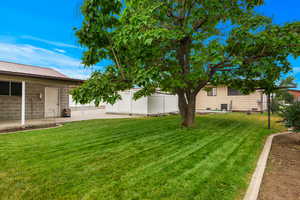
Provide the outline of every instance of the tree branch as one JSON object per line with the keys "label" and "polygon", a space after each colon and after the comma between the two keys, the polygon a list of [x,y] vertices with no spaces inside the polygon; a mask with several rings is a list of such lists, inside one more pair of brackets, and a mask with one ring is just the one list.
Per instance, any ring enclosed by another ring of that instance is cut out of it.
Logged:
{"label": "tree branch", "polygon": [[196,31],[208,21],[207,18],[205,19],[203,19],[196,21],[194,25],[193,26],[193,30]]}
{"label": "tree branch", "polygon": [[174,18],[180,21],[183,20],[184,20],[185,17],[183,16],[177,16],[173,14],[173,11],[170,7],[167,13],[167,16],[170,17]]}
{"label": "tree branch", "polygon": [[195,0],[191,2],[190,3],[190,7],[188,8],[187,15],[185,21],[185,25],[187,23],[189,16],[190,18],[190,14],[192,10],[192,9],[194,6],[196,2]]}
{"label": "tree branch", "polygon": [[124,80],[126,79],[122,68],[120,64],[119,60],[113,47],[112,46],[112,50],[116,63],[118,68],[119,68],[121,75]]}

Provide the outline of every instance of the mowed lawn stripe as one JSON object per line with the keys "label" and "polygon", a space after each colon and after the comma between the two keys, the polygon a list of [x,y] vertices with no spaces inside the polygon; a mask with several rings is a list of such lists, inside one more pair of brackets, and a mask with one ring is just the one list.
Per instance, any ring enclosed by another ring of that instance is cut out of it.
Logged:
{"label": "mowed lawn stripe", "polygon": [[[185,159],[188,156],[204,148],[210,144],[215,143],[215,141],[219,139],[227,133],[225,132],[221,133],[221,132],[218,134],[213,135],[215,136],[206,137],[209,135],[205,134],[201,134],[203,135],[197,139],[201,140],[201,143],[195,143],[195,141],[190,141],[194,143],[192,143],[183,145],[182,141],[178,141],[178,145],[168,149],[168,152],[166,152],[162,155],[153,159],[153,162],[149,162],[148,164],[144,165],[137,169],[134,169],[134,173],[127,173],[126,178],[130,177],[135,176],[140,173],[144,174],[145,173],[140,170],[145,170],[150,167],[152,171],[156,168],[160,169],[164,167],[164,165]],[[178,148],[181,144],[182,147],[180,149]]]}
{"label": "mowed lawn stripe", "polygon": [[[101,131],[100,134],[92,134],[95,138],[87,138],[85,134],[83,141],[73,140],[62,141],[60,137],[62,136],[59,132],[59,138],[55,137],[49,138],[52,140],[48,140],[46,144],[39,143],[35,143],[29,139],[23,141],[29,144],[33,143],[32,147],[29,147],[24,144],[24,150],[36,154],[36,158],[29,154],[29,159],[35,159],[41,160],[39,156],[45,156],[46,159],[56,158],[61,155],[68,155],[72,153],[76,153],[84,151],[85,149],[89,149],[93,152],[95,150],[90,148],[94,146],[97,148],[97,152],[101,150],[101,148],[105,150],[109,149],[107,143],[113,143],[116,141],[122,141],[122,138],[125,138],[127,142],[132,142],[138,135],[134,135],[132,130],[129,130],[128,132],[131,137],[127,138],[126,137],[126,134],[122,134],[127,131],[119,132],[120,138],[115,139],[112,141],[105,141],[105,138],[101,137],[102,135]],[[71,137],[76,138],[74,132],[76,133],[73,129],[72,131],[63,129],[59,131],[65,134],[64,139],[69,135]],[[12,149],[8,144],[6,150],[10,150],[17,155],[18,151],[20,150],[19,146],[15,146],[14,145]],[[153,136],[148,133],[153,133],[152,130],[147,131],[149,132],[145,131],[149,136]],[[123,147],[118,143],[113,145],[117,147]],[[40,151],[36,151],[36,146],[39,145]],[[142,131],[134,129],[137,134]],[[80,131],[86,131],[88,130],[82,129]],[[144,136],[147,134],[142,134],[141,137]],[[111,138],[113,136],[108,136],[107,138]],[[66,149],[65,145],[68,145],[68,148]],[[113,130],[113,127],[108,130]],[[32,138],[36,136],[31,135]],[[101,141],[103,143],[97,143]],[[9,155],[8,158],[12,158]],[[159,132],[156,134],[159,135]],[[106,133],[106,131],[103,132]],[[137,123],[139,122],[134,122]],[[22,136],[24,135],[19,135]],[[101,126],[100,127],[101,130]]]}
{"label": "mowed lawn stripe", "polygon": [[[180,162],[180,160],[188,159],[185,157],[188,157],[196,151],[201,151],[205,150],[204,154],[207,153],[208,149],[204,148],[203,147],[209,144],[217,144],[219,143],[213,140],[212,140],[202,146],[200,145],[196,145],[199,147],[195,150],[194,148],[191,152],[186,153],[186,151],[182,151],[181,153],[185,152],[183,157],[182,154],[181,154],[168,162],[161,163],[157,165],[150,168],[150,172],[146,170],[138,173],[134,176],[129,176],[132,178],[128,179],[123,177],[124,176],[119,177],[118,175],[114,176],[114,174],[122,174],[118,172],[120,171],[114,171],[110,172],[113,173],[110,180],[109,180],[107,184],[103,185],[100,190],[101,190],[100,194],[103,199],[110,198],[111,193],[109,192],[116,188],[116,187],[122,190],[122,180],[130,180],[130,182],[127,182],[126,185],[134,189],[137,185],[141,187],[143,183],[147,184],[149,183],[145,180],[153,180],[150,178],[159,176],[161,177],[166,175],[167,174],[160,170],[165,170],[163,169],[162,169],[165,165],[170,166],[176,166],[176,164],[172,164],[172,162]],[[221,131],[218,135],[217,133],[216,135],[218,139],[225,140],[221,138],[226,134],[231,134],[233,129],[240,125],[239,123],[229,129],[223,129],[223,135]],[[219,123],[223,125],[223,126],[227,124],[227,121]],[[214,149],[218,146],[213,146],[210,148]],[[117,166],[125,166],[121,164],[119,164],[121,165],[117,165]],[[156,185],[158,184],[156,183],[150,183]],[[151,172],[155,173],[157,174],[151,174]],[[121,167],[122,168],[117,170],[122,170],[123,168]],[[209,140],[212,137],[208,137]],[[205,140],[201,140],[202,143]],[[141,158],[145,157],[141,155]],[[132,161],[128,161],[129,164]],[[177,174],[173,174],[171,175],[175,175]],[[216,125],[216,123],[213,124]],[[133,170],[135,170],[134,167]]]}
{"label": "mowed lawn stripe", "polygon": [[[177,149],[178,151],[178,147],[176,145],[182,145],[182,141],[187,141],[187,135],[185,139],[186,140],[181,140],[182,138],[182,134],[180,134],[181,138],[177,137],[175,140],[171,139],[172,142],[167,143],[163,141],[168,141],[170,140],[169,136],[167,140],[157,140],[161,142],[160,143],[160,144],[150,148],[147,148],[141,151],[139,151],[134,154],[129,156],[122,159],[118,159],[112,158],[110,163],[109,164],[117,166],[122,166],[113,172],[115,173],[119,173],[122,171],[126,171],[124,172],[131,171],[136,172],[143,174],[145,173],[143,172],[138,172],[141,170],[139,169],[135,169],[138,163],[142,162],[144,163],[149,162],[149,157],[150,159],[150,165],[153,165],[152,161],[160,161],[161,159],[157,153],[161,153],[161,156],[166,155],[173,152]],[[97,169],[103,169],[102,165],[97,166],[99,167],[95,166]],[[148,167],[147,165],[143,165],[142,168],[144,169]],[[112,168],[108,166],[107,170],[111,170]],[[163,145],[163,150],[158,148]],[[189,149],[183,149],[183,151],[187,151]],[[172,141],[178,142],[176,144]],[[131,174],[131,176],[135,176],[134,174]],[[174,134],[173,130],[171,133]],[[138,153],[140,155],[137,157]],[[168,148],[168,147],[172,147],[173,148]],[[194,141],[190,141],[190,143],[192,142]],[[162,165],[160,164],[158,163],[158,165]],[[120,177],[123,178],[124,176]],[[164,135],[167,136],[169,135]],[[105,184],[108,185],[110,184]]]}
{"label": "mowed lawn stripe", "polygon": [[114,199],[217,199],[233,199],[241,193],[249,174],[254,167],[254,163],[266,135],[279,130],[278,129],[266,130],[264,118],[258,115],[249,116],[242,114],[226,114],[224,115],[210,115],[197,117],[197,126],[190,129],[183,129],[179,127],[180,119],[176,116],[153,118],[106,120],[96,120],[66,124],[64,127],[10,135],[0,136],[0,199]]}
{"label": "mowed lawn stripe", "polygon": [[[168,176],[168,172],[173,174],[171,175],[174,176],[181,173],[180,169],[187,170],[192,166],[190,162],[186,163],[192,155],[196,155],[199,157],[211,154],[218,146],[218,141],[223,141],[226,134],[230,134],[230,130],[225,130],[221,131],[213,136],[206,135],[207,137],[200,139],[199,143],[195,142],[191,145],[185,146],[181,149],[177,148],[175,152],[170,154],[165,160],[164,156],[161,160],[158,158],[154,165],[151,165],[150,172],[143,171],[140,176],[135,176],[135,178],[129,180],[131,183],[140,184],[136,183],[142,179],[146,180],[150,177],[157,176]],[[172,167],[177,167],[176,172],[172,171]]]}
{"label": "mowed lawn stripe", "polygon": [[[135,138],[137,139],[133,139],[133,141],[122,142],[122,146],[117,144],[121,144],[121,143],[117,143],[113,146],[107,145],[107,149],[106,147],[101,153],[110,152],[114,154],[107,154],[109,155],[104,154],[102,160],[105,158],[110,159],[111,162],[114,161],[124,160],[128,158],[137,154],[158,148],[162,145],[164,145],[164,149],[168,149],[166,147],[170,146],[174,146],[173,140],[174,142],[183,141],[181,140],[184,135],[182,135],[174,134],[174,131],[169,131],[168,134],[164,134],[163,136],[168,138],[168,140],[160,140],[161,134],[158,133],[145,135],[143,134],[137,136],[136,134]],[[149,140],[158,141],[156,142],[160,144],[152,145],[148,149],[144,149],[141,151],[135,151],[134,150],[132,154],[128,154],[130,153],[128,147],[136,143],[137,144],[145,144],[152,141]],[[100,149],[97,149],[97,150],[88,148],[84,145],[82,146],[84,147],[78,148],[78,151],[83,152],[85,152],[85,150],[89,149],[90,152],[100,152]],[[102,146],[102,143],[97,143],[96,141],[92,141],[92,144],[87,145],[90,147],[96,147]],[[67,154],[68,152],[70,158],[74,158],[72,152],[75,152],[75,149],[71,148],[73,149],[70,151],[66,151]],[[127,155],[127,157],[122,157],[122,155],[118,154],[121,153]],[[57,157],[58,155],[53,154],[52,157]],[[51,158],[45,158],[48,160]],[[146,157],[140,157],[143,158],[148,158]],[[87,157],[88,158],[92,156]],[[39,156],[38,159],[40,159]],[[63,158],[66,159],[66,157]],[[172,139],[175,138],[174,140]]]}
{"label": "mowed lawn stripe", "polygon": [[[237,140],[233,146],[231,142],[220,142],[216,141],[209,146],[209,148],[203,148],[208,151],[199,151],[192,154],[188,155],[183,159],[175,165],[176,164],[168,164],[168,167],[164,169],[160,172],[165,178],[166,182],[164,183],[158,182],[154,179],[153,185],[160,184],[160,190],[157,195],[157,198],[160,198],[168,192],[171,197],[175,190],[178,197],[181,190],[182,192],[181,198],[191,198],[187,195],[192,188],[191,185],[196,184],[202,179],[208,176],[214,168],[218,167],[221,161],[227,159],[226,155],[230,154],[243,139],[235,135],[233,135]],[[221,141],[229,137],[230,133],[223,136]],[[213,159],[217,159],[219,162],[212,162]],[[217,148],[218,144],[222,145]],[[146,182],[145,180],[142,182]]]}
{"label": "mowed lawn stripe", "polygon": [[[125,171],[124,168],[123,169],[124,164],[121,163],[117,166],[121,166],[118,170],[110,172],[116,174],[121,174],[122,171],[126,172],[127,168],[132,173],[128,173],[124,176],[118,177],[120,176],[112,176],[116,179],[112,181],[112,180],[108,181],[108,183],[101,187],[104,194],[104,191],[109,191],[117,185],[119,185],[117,187],[124,183],[128,186],[133,188],[137,185],[139,185],[143,184],[144,180],[151,180],[152,177],[160,176],[160,177],[164,176],[162,174],[165,167],[166,166],[173,165],[172,162],[173,162],[184,159],[195,151],[198,151],[204,148],[202,147],[209,143],[213,143],[213,141],[209,141],[202,146],[200,144],[196,150],[189,151],[188,148],[178,149],[178,147],[173,155],[172,151],[169,152],[165,152],[164,156],[169,154],[167,153],[171,153],[171,157],[169,155],[167,160],[162,157],[162,160],[158,157],[153,156],[153,159],[154,163],[150,162],[148,165],[137,168],[134,168],[136,165],[136,160],[129,160],[125,162],[129,163],[131,163],[126,165]],[[140,158],[148,157],[147,156],[147,155],[141,155]],[[218,137],[222,137],[222,133]],[[177,151],[180,150],[181,154]],[[152,155],[156,155],[153,152]],[[156,162],[157,159],[160,162]],[[178,156],[173,156],[176,154]],[[148,155],[151,156],[151,154]],[[162,162],[163,159],[164,162]],[[131,171],[130,169],[132,167]]]}
{"label": "mowed lawn stripe", "polygon": [[[236,194],[234,192],[239,185],[241,190],[246,188],[246,182],[248,177],[246,177],[240,175],[249,171],[254,168],[255,164],[254,160],[258,157],[258,153],[257,149],[262,145],[261,138],[263,138],[266,133],[262,133],[256,128],[251,128],[247,130],[249,131],[248,137],[244,138],[248,141],[240,144],[239,148],[236,149],[220,166],[213,171],[209,177],[203,181],[198,183],[198,187],[205,186],[200,190],[195,188],[193,195],[196,199],[202,199],[213,200],[222,196],[224,200],[229,199],[233,199]],[[232,170],[236,165],[241,167],[236,167],[234,171]],[[228,188],[233,188],[229,191]],[[212,183],[210,184],[203,184],[205,183]],[[206,195],[211,194],[208,196]]]}
{"label": "mowed lawn stripe", "polygon": [[[229,173],[231,178],[237,172],[235,171],[230,171],[238,158],[242,151],[241,150],[246,142],[251,136],[251,133],[247,132],[249,133],[244,135],[246,136],[232,147],[230,154],[229,152],[226,157],[221,157],[219,161],[221,161],[219,164],[212,168],[205,169],[205,170],[207,174],[206,176],[201,176],[201,178],[198,182],[198,183],[194,185],[193,190],[193,192],[191,192],[191,196],[195,199],[202,199],[205,197],[206,199],[214,199],[213,195],[208,197],[210,198],[207,198],[207,191],[209,191],[208,187],[203,188],[206,184],[204,183],[211,182],[217,182],[213,184],[215,185],[210,185],[210,187],[219,188],[219,191],[217,196],[221,196],[224,195],[222,189],[221,191],[222,185],[218,185],[217,181],[221,175],[221,177],[223,176],[227,173]],[[226,171],[229,167],[230,170]]]}

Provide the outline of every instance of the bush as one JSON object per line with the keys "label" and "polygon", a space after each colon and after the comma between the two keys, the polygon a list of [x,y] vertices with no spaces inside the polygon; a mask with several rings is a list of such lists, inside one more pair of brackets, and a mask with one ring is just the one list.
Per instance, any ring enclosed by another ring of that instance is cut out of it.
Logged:
{"label": "bush", "polygon": [[271,101],[271,109],[272,113],[276,113],[280,112],[281,104],[277,101],[279,100],[273,99],[273,101]]}
{"label": "bush", "polygon": [[281,109],[280,116],[282,116],[286,126],[294,128],[295,131],[299,131],[300,129],[300,102],[296,102],[290,105],[285,106]]}

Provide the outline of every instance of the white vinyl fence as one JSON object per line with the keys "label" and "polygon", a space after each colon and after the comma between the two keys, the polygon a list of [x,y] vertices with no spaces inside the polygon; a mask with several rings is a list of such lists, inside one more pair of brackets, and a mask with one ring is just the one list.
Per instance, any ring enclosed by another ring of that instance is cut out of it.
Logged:
{"label": "white vinyl fence", "polygon": [[83,109],[84,110],[91,109],[95,109],[97,108],[94,103],[84,104],[78,104],[73,100],[72,95],[69,95],[69,107],[73,110],[79,110]]}
{"label": "white vinyl fence", "polygon": [[135,101],[133,98],[134,92],[138,91],[136,90],[131,90],[129,91],[120,92],[122,99],[122,100],[117,101],[114,105],[108,104],[106,106],[106,113],[126,114],[130,114],[151,115],[162,114],[178,112],[178,99],[176,95],[162,94],[157,93],[150,96],[141,98]]}

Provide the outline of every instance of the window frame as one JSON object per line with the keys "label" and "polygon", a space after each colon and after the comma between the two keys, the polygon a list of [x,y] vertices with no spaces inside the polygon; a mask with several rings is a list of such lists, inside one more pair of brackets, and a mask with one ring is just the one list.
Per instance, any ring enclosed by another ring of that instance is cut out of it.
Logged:
{"label": "window frame", "polygon": [[209,88],[212,90],[208,91],[207,92],[207,96],[208,96],[212,97],[217,96],[217,89],[218,88],[214,87]]}
{"label": "window frame", "polygon": [[[9,86],[8,91],[8,95],[0,95],[1,96],[17,97],[22,97],[22,83],[21,82],[13,81],[8,81],[0,80],[0,82],[8,83]],[[12,83],[19,84],[21,85],[21,86],[20,90],[21,88],[20,94],[15,95],[17,94],[12,95]]]}
{"label": "window frame", "polygon": [[1,80],[0,82],[7,83],[8,83],[8,94],[7,95],[5,94],[0,94],[0,96],[10,96],[10,81],[3,81]]}
{"label": "window frame", "polygon": [[[12,82],[11,80],[10,85],[10,96],[14,96],[21,97],[22,95],[22,83],[18,82]],[[13,84],[16,84],[14,85],[19,87],[20,88],[15,88],[14,95],[13,92]]]}
{"label": "window frame", "polygon": [[[240,91],[230,87],[227,87],[227,96],[243,96],[245,95],[240,92]],[[238,94],[234,94],[230,93],[231,90],[235,90],[233,91],[238,92]]]}

